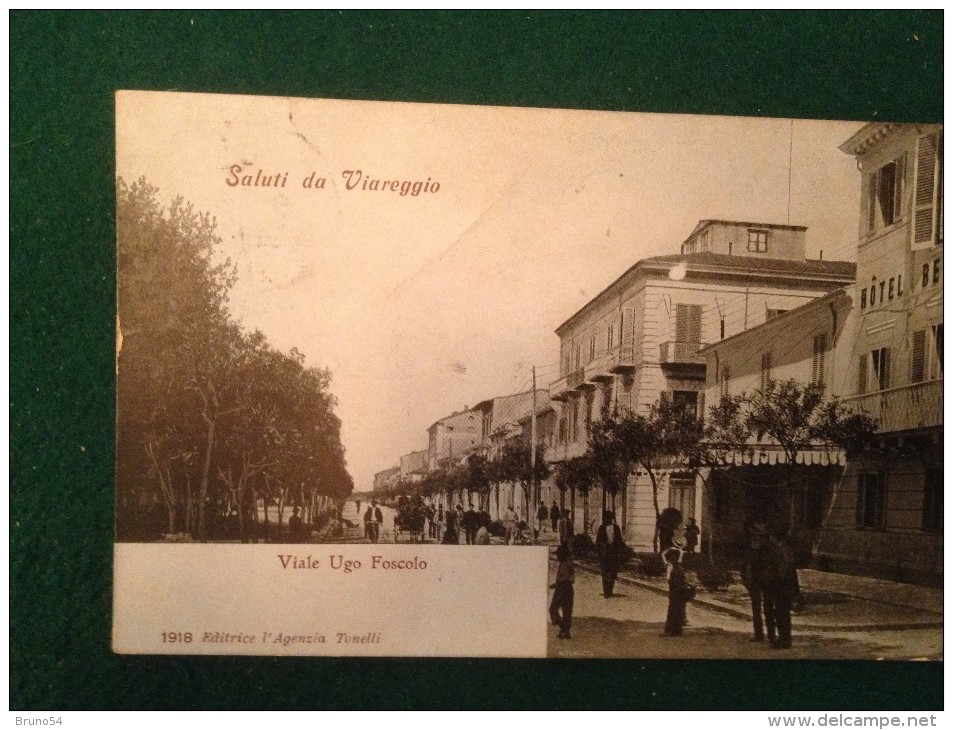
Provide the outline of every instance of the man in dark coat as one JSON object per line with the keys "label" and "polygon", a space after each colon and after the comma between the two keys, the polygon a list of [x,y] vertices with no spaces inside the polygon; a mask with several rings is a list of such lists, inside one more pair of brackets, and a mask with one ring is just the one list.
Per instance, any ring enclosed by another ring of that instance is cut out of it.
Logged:
{"label": "man in dark coat", "polygon": [[558,532],[558,523],[561,515],[561,511],[555,500],[554,500],[550,508],[549,513],[549,517],[551,522],[552,530],[554,533]]}
{"label": "man in dark coat", "polygon": [[479,518],[471,503],[461,519],[462,526],[465,534],[465,540],[467,545],[474,544],[476,533],[479,528]]}
{"label": "man in dark coat", "polygon": [[794,554],[787,541],[785,532],[777,532],[771,535],[767,553],[767,566],[764,590],[765,615],[768,637],[773,647],[779,649],[790,648],[792,644],[791,627],[791,607],[798,589],[798,584]]}
{"label": "man in dark coat", "polygon": [[741,576],[742,582],[749,594],[752,613],[753,629],[753,641],[763,641],[765,637],[763,612],[766,608],[764,601],[764,593],[767,580],[769,546],[767,532],[763,524],[756,523],[747,528],[743,555]]}
{"label": "man in dark coat", "polygon": [[603,515],[603,522],[598,530],[596,540],[596,548],[601,570],[604,597],[608,598],[613,595],[614,586],[624,553],[624,545],[620,528],[614,521],[614,513],[610,510],[606,510]]}

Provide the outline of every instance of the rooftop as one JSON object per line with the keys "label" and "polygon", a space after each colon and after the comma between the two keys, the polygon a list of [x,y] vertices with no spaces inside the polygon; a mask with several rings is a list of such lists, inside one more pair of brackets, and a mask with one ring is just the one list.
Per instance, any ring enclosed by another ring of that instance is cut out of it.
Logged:
{"label": "rooftop", "polygon": [[554,330],[558,334],[592,306],[627,280],[641,273],[648,275],[663,275],[666,279],[673,265],[686,264],[686,274],[693,273],[753,274],[766,277],[775,276],[792,279],[806,276],[831,278],[842,284],[850,283],[856,276],[856,263],[852,262],[828,260],[797,260],[742,256],[702,252],[685,254],[673,254],[650,257],[637,262]]}

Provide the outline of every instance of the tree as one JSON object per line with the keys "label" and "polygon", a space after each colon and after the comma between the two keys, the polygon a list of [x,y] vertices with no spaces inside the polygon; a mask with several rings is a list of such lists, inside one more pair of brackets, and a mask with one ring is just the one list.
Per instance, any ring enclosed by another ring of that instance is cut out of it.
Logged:
{"label": "tree", "polygon": [[659,550],[659,529],[662,523],[659,497],[662,469],[685,457],[702,436],[701,426],[693,412],[681,404],[664,399],[652,405],[647,416],[628,410],[606,415],[591,427],[589,449],[597,477],[605,489],[614,495],[624,486],[633,467],[637,466],[645,471],[651,482],[653,505],[656,521],[653,543],[655,550]]}
{"label": "tree", "polygon": [[[287,354],[271,349],[262,333],[245,334],[227,309],[227,295],[236,275],[229,261],[215,263],[214,252],[219,243],[214,219],[176,198],[166,210],[156,202],[157,190],[142,179],[130,185],[121,179],[117,183],[117,261],[121,346],[117,359],[117,537],[153,540],[159,532],[185,532],[202,541],[208,538],[207,512],[237,516],[239,534],[245,540],[247,519],[256,520],[258,495],[282,505],[287,498],[305,506],[313,517],[318,499],[343,498],[353,487],[340,438],[340,421],[334,413],[336,402],[329,389],[330,372],[304,366],[304,355],[294,350]],[[161,503],[165,514],[157,520],[154,507]]]}
{"label": "tree", "polygon": [[588,519],[587,513],[588,507],[588,494],[596,478],[591,456],[588,452],[583,455],[558,462],[555,473],[555,483],[561,494],[561,507],[565,509],[565,493],[569,491],[571,509],[574,513],[576,491],[584,495],[584,520]]}
{"label": "tree", "polygon": [[524,504],[527,512],[526,521],[531,523],[533,515],[529,514],[530,506],[533,500],[533,490],[536,483],[547,478],[550,472],[549,467],[544,457],[544,449],[538,445],[536,450],[535,471],[532,465],[532,456],[529,444],[520,439],[512,439],[504,445],[498,459],[498,477],[503,481],[514,483],[521,487],[524,497]]}

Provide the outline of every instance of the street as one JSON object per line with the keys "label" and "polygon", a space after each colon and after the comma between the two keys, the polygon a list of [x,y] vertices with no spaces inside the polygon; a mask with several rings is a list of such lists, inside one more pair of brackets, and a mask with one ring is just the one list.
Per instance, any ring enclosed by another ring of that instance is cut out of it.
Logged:
{"label": "street", "polygon": [[[942,659],[942,630],[937,628],[900,630],[795,632],[792,649],[775,650],[766,642],[750,642],[752,631],[750,623],[694,603],[688,606],[688,624],[682,637],[662,637],[667,608],[667,597],[639,586],[618,582],[615,590],[617,595],[609,599],[603,598],[600,576],[577,564],[572,640],[557,640],[558,629],[550,625],[548,637],[548,656],[556,657],[782,659]],[[555,563],[551,562],[551,580],[555,577]]]}

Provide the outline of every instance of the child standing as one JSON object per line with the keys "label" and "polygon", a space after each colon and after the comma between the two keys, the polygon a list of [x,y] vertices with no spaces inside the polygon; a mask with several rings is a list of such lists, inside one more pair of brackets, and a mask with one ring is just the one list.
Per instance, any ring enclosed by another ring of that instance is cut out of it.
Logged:
{"label": "child standing", "polygon": [[694,596],[694,588],[688,584],[684,568],[681,563],[683,551],[677,547],[672,547],[664,551],[663,558],[669,567],[669,601],[664,636],[681,636],[686,622],[686,605]]}
{"label": "child standing", "polygon": [[554,588],[554,594],[550,606],[550,616],[553,624],[560,627],[559,639],[570,639],[574,598],[574,565],[569,547],[561,544],[556,550],[555,556],[559,562],[555,583],[549,587]]}

